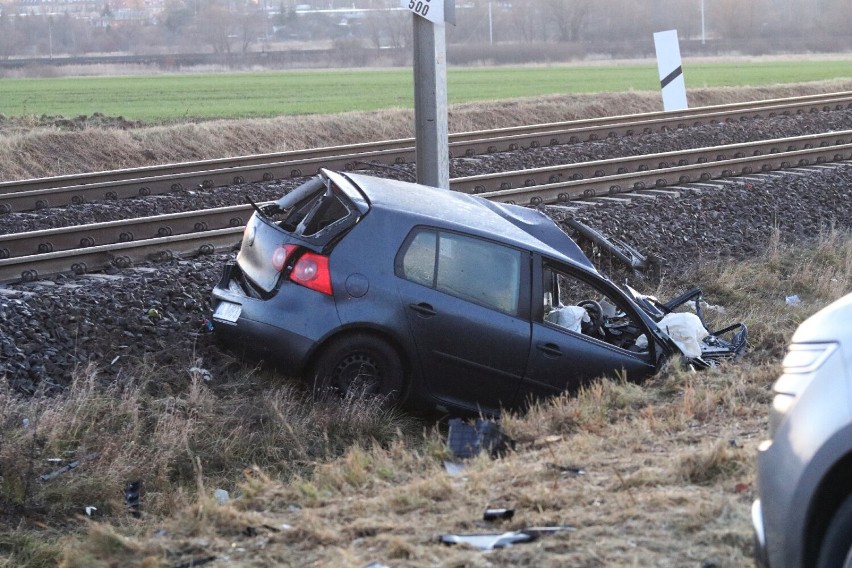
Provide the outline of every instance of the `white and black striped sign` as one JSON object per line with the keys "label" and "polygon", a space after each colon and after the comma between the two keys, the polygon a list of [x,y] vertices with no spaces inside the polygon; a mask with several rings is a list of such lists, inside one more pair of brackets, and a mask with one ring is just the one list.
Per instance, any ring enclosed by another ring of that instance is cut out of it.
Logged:
{"label": "white and black striped sign", "polygon": [[679,110],[688,108],[685,86],[678,41],[676,29],[655,33],[654,38],[663,102],[665,111]]}

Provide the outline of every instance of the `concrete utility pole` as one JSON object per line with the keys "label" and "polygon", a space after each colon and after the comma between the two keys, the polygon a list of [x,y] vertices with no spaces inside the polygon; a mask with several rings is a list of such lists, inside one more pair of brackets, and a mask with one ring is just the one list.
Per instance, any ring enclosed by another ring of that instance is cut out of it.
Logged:
{"label": "concrete utility pole", "polygon": [[417,182],[426,185],[449,189],[449,161],[445,23],[436,24],[422,17],[414,16],[413,22],[414,55],[416,168]]}
{"label": "concrete utility pole", "polygon": [[455,23],[455,0],[400,0],[401,6],[413,13],[415,111],[416,173],[418,182],[430,186],[449,189],[449,162],[445,22]]}

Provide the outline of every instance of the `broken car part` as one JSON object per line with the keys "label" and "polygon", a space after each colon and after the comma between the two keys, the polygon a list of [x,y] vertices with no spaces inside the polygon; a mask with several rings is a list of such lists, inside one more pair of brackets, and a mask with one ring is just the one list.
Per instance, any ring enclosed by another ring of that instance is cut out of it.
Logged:
{"label": "broken car part", "polygon": [[515,442],[509,437],[503,433],[499,425],[493,421],[478,419],[473,426],[460,419],[456,418],[449,421],[448,445],[455,458],[465,459],[474,457],[484,450],[493,458],[502,457],[511,449],[515,448]]}
{"label": "broken car part", "polygon": [[441,535],[438,540],[446,545],[465,544],[481,550],[490,550],[509,547],[514,544],[533,541],[544,535],[560,532],[575,531],[575,527],[567,526],[553,526],[549,527],[531,527],[518,531],[512,531],[496,534],[463,534],[459,535],[449,534]]}

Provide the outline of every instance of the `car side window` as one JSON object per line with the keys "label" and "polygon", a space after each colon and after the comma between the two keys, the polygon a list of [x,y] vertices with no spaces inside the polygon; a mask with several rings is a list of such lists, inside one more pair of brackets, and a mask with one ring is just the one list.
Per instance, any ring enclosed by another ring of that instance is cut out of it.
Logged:
{"label": "car side window", "polygon": [[396,271],[398,276],[451,295],[472,302],[512,315],[517,315],[519,310],[520,291],[521,251],[481,239],[449,232],[422,229],[406,242],[397,258]]}
{"label": "car side window", "polygon": [[433,231],[421,231],[410,241],[402,256],[401,266],[396,269],[397,275],[411,281],[430,287],[434,287],[437,244],[437,234]]}
{"label": "car side window", "polygon": [[644,327],[637,322],[619,298],[611,296],[585,280],[569,272],[546,266],[543,271],[544,308],[543,315],[544,322],[558,327],[567,332],[576,333],[636,353],[645,353],[649,345],[644,334]]}

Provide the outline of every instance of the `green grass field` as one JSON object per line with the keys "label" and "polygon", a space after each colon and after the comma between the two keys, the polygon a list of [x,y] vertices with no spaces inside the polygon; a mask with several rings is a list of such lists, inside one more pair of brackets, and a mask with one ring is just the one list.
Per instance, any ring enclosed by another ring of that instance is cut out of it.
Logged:
{"label": "green grass field", "polygon": [[[413,107],[413,80],[411,69],[371,70],[350,71],[312,71],[152,76],[27,79],[0,79],[0,111],[8,116],[49,115],[74,116],[99,112],[107,115],[152,122],[165,122],[195,118],[261,117],[301,114],[323,114],[347,111],[366,111],[397,107]],[[658,89],[657,69],[654,64],[631,65],[451,68],[448,73],[449,103],[456,103],[564,93],[615,92]],[[852,78],[852,60],[748,62],[737,63],[684,63],[687,88],[723,86],[754,86],[844,78]]]}

